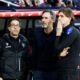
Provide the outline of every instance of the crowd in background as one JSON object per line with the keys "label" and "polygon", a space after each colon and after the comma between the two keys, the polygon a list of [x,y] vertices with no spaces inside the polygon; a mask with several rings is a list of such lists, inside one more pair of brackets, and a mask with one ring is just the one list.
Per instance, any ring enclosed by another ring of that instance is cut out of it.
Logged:
{"label": "crowd in background", "polygon": [[13,3],[17,4],[21,7],[79,7],[80,5],[80,0],[7,0],[5,1],[9,1]]}

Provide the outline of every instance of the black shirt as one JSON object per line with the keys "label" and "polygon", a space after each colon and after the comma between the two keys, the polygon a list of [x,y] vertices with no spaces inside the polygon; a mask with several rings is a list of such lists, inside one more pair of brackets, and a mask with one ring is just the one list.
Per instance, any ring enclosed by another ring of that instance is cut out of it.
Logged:
{"label": "black shirt", "polygon": [[54,51],[54,41],[56,36],[55,35],[55,29],[54,27],[53,31],[49,34],[44,33],[43,28],[36,28],[34,31],[34,39],[33,54],[33,68],[37,70],[50,70],[48,71],[53,70],[55,70],[56,69],[57,57]]}

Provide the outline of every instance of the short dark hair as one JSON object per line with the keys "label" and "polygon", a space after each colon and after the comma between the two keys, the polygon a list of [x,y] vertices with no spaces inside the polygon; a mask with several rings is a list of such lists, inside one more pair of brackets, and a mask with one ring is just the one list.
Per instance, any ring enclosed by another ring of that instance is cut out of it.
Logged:
{"label": "short dark hair", "polygon": [[19,23],[21,27],[20,19],[16,17],[17,18],[10,18],[8,21],[8,25],[6,26],[10,27],[11,26],[11,22],[14,20],[20,21],[19,22]]}
{"label": "short dark hair", "polygon": [[42,13],[42,15],[47,12],[50,13],[51,17],[54,21],[55,23],[56,17],[55,13],[51,10],[44,10]]}

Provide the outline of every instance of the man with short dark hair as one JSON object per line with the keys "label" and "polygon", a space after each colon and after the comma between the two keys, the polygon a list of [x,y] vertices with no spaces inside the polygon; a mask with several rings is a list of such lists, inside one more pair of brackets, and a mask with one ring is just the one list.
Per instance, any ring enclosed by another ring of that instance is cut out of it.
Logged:
{"label": "man with short dark hair", "polygon": [[1,38],[0,45],[0,77],[4,80],[26,80],[27,75],[28,71],[27,60],[28,62],[27,58],[28,59],[27,57],[28,53],[28,48],[29,44],[27,39],[21,34],[20,33],[21,26],[20,23],[19,19],[15,18],[13,18],[9,20],[8,27],[9,33],[7,33]]}

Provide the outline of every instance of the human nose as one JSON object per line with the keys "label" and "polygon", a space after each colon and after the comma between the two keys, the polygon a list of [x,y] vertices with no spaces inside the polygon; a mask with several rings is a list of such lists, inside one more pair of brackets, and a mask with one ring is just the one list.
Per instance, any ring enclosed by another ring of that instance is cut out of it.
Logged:
{"label": "human nose", "polygon": [[61,21],[61,17],[59,15],[58,20],[59,21]]}
{"label": "human nose", "polygon": [[42,22],[46,21],[45,20],[45,18],[42,18]]}

